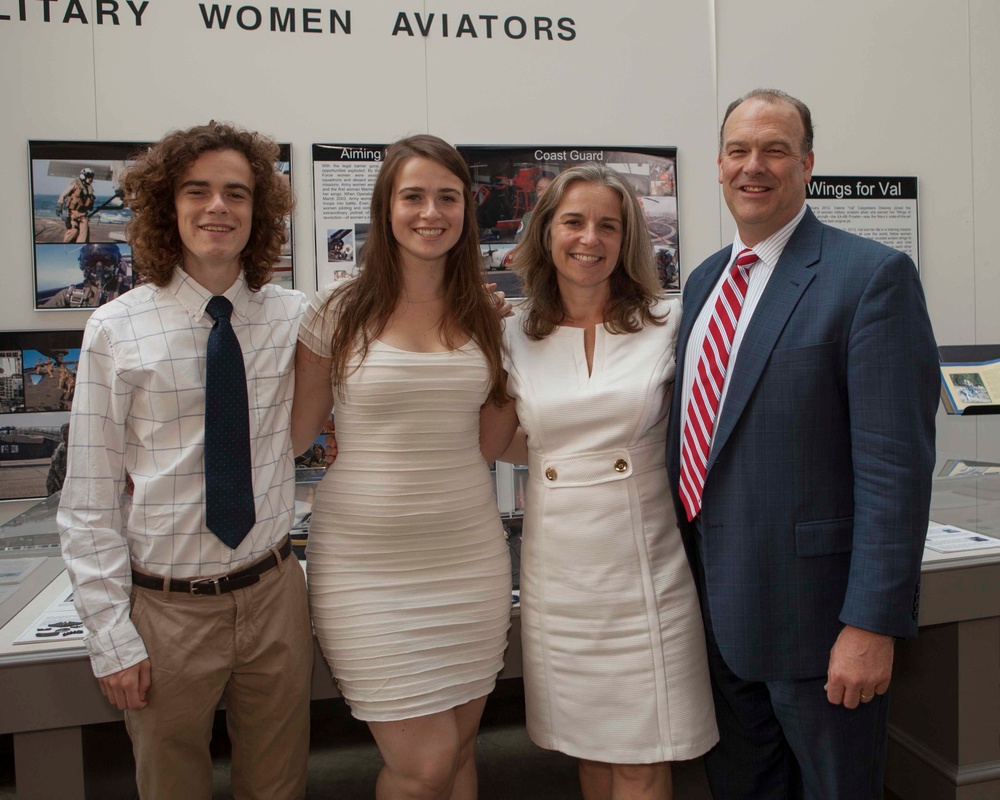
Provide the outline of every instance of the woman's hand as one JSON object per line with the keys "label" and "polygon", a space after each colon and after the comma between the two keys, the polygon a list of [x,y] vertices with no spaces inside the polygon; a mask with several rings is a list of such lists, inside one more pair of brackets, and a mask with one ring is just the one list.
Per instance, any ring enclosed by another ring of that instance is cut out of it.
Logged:
{"label": "woman's hand", "polygon": [[502,319],[514,315],[514,307],[505,297],[505,293],[496,289],[497,283],[486,283],[485,285],[488,291],[492,292],[495,309],[498,315]]}

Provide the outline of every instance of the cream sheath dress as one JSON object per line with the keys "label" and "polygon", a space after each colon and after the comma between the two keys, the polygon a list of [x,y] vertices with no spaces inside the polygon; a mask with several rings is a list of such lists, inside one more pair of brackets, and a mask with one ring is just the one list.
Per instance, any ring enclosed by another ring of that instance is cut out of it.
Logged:
{"label": "cream sheath dress", "polygon": [[521,556],[521,626],[528,732],[535,744],[582,758],[614,763],[649,763],[697,758],[718,741],[697,593],[676,523],[665,467],[665,441],[681,302],[661,299],[655,312],[670,311],[665,326],[648,326],[636,334],[614,335],[597,326],[592,373],[588,374],[583,329],[563,327],[539,342],[524,335],[519,316],[506,323],[509,342],[508,388],[528,436],[529,476]]}
{"label": "cream sheath dress", "polygon": [[[479,449],[479,412],[489,390],[487,365],[480,351],[471,343],[449,353],[418,353],[403,351],[375,341],[360,368],[348,377],[344,398],[334,395],[338,457],[316,491],[310,525],[307,558],[309,598],[316,634],[328,664],[354,716],[367,721],[392,721],[444,711],[489,693],[502,666],[511,605],[511,570],[490,473]],[[300,333],[300,342],[320,356],[330,357],[330,332],[318,312],[329,291],[312,301]]]}

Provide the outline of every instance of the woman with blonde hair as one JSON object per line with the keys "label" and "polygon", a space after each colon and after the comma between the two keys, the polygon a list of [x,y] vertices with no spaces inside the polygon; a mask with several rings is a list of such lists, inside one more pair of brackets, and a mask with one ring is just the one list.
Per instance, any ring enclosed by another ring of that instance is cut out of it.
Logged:
{"label": "woman with blonde hair", "polygon": [[385,762],[377,782],[376,797],[466,800],[476,797],[475,739],[484,704],[503,662],[511,598],[510,563],[487,464],[481,452],[480,426],[490,427],[504,399],[501,326],[492,296],[484,289],[469,172],[459,153],[437,137],[419,134],[390,146],[373,191],[370,227],[357,277],[323,292],[308,309],[298,344],[292,438],[297,452],[306,447],[335,407],[337,457],[317,491],[311,519],[308,553],[310,602],[316,633],[333,674],[355,717],[368,722]]}
{"label": "woman with blonde hair", "polygon": [[502,427],[508,436],[519,419],[521,428],[502,460],[529,464],[529,476],[521,555],[521,637],[529,735],[536,744],[577,757],[584,800],[668,799],[672,792],[670,762],[698,757],[718,741],[698,599],[673,512],[664,458],[670,395],[673,383],[681,302],[664,296],[656,276],[649,233],[633,189],[619,174],[604,166],[588,165],[563,171],[546,191],[512,257],[527,298],[518,316],[507,325],[509,352],[507,390],[511,397]]}

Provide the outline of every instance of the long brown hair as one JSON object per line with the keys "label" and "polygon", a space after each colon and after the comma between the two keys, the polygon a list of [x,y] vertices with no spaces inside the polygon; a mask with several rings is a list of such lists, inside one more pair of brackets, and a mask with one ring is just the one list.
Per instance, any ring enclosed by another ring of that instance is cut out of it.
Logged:
{"label": "long brown hair", "polygon": [[522,326],[529,338],[539,340],[551,334],[563,320],[565,311],[558,286],[556,269],[551,254],[551,227],[553,218],[568,188],[578,181],[604,186],[621,196],[622,216],[622,243],[619,261],[610,277],[610,297],[604,310],[605,328],[611,333],[635,333],[647,324],[662,325],[666,319],[654,315],[652,307],[663,294],[653,260],[653,250],[644,215],[632,188],[618,173],[602,165],[587,164],[565,170],[554,179],[533,211],[529,226],[521,241],[511,254],[514,270],[520,275],[526,298]]}
{"label": "long brown hair", "polygon": [[254,176],[253,208],[250,238],[239,258],[249,288],[256,292],[267,282],[287,240],[285,219],[294,206],[288,180],[275,170],[280,151],[278,145],[266,136],[212,120],[209,124],[171,133],[141,153],[125,172],[121,184],[126,203],[133,213],[126,230],[133,253],[136,270],[150,282],[162,287],[171,281],[175,267],[182,262],[183,252],[176,215],[175,187],[192,163],[206,152],[233,150],[247,158]]}
{"label": "long brown hair", "polygon": [[398,243],[392,233],[391,216],[392,198],[396,177],[403,163],[412,158],[424,158],[444,166],[462,182],[464,197],[463,230],[457,243],[447,254],[444,277],[445,309],[441,325],[443,342],[454,349],[459,336],[469,335],[486,358],[490,374],[490,400],[499,405],[507,399],[503,388],[502,327],[491,296],[483,286],[482,263],[469,169],[459,153],[440,138],[429,135],[414,135],[390,145],[376,181],[371,202],[370,229],[362,250],[358,277],[335,290],[324,308],[324,317],[329,321],[333,316],[332,353],[333,386],[339,391],[350,372],[349,361],[356,352],[363,360],[372,341],[378,337],[390,320],[403,290],[402,267]]}

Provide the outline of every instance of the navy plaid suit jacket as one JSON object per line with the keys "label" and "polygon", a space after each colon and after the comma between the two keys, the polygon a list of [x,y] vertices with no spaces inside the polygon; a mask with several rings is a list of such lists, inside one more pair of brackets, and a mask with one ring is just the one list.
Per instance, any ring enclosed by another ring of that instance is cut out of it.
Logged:
{"label": "navy plaid suit jacket", "polygon": [[[833,643],[844,623],[900,638],[916,635],[921,554],[927,530],[939,385],[938,358],[921,286],[912,260],[900,252],[823,224],[808,210],[784,250],[750,322],[731,372],[731,382],[711,450],[703,499],[700,541],[686,519],[678,498],[681,391],[674,392],[666,463],[688,554],[702,563],[693,570],[722,655],[733,672],[747,680],[795,679],[825,675]],[[676,387],[682,385],[685,351],[692,324],[730,257],[729,247],[707,259],[685,282]]]}

